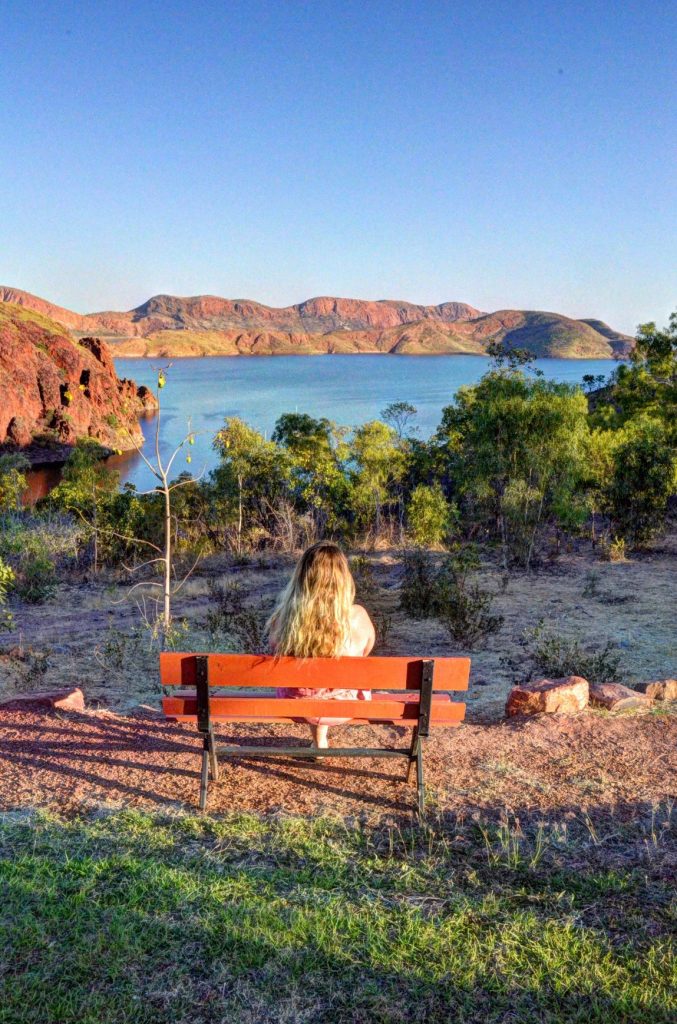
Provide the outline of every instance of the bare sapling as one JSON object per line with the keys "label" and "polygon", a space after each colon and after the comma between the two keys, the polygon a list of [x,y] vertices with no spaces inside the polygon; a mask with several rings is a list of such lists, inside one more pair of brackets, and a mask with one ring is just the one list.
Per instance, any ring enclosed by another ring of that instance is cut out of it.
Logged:
{"label": "bare sapling", "polygon": [[[144,453],[141,447],[130,434],[135,449],[158,482],[153,488],[139,493],[143,495],[160,494],[163,498],[163,534],[161,546],[147,541],[142,542],[156,551],[158,555],[132,567],[126,567],[133,572],[152,565],[160,565],[162,570],[162,581],[146,580],[133,584],[129,594],[145,587],[161,591],[155,597],[154,602],[156,610],[154,621],[150,622],[143,601],[144,617],[150,626],[158,630],[161,636],[163,649],[169,646],[172,633],[172,599],[181,590],[196,568],[199,557],[180,581],[175,582],[174,561],[174,537],[176,532],[172,514],[172,494],[178,488],[195,482],[201,478],[202,472],[197,477],[185,476],[174,482],[170,483],[170,473],[177,457],[186,447],[194,445],[196,434],[189,427],[189,431],[165,461],[162,457],[160,447],[160,436],[162,409],[161,392],[166,383],[166,371],[171,367],[171,363],[161,367],[152,367],[157,373],[158,405],[155,423],[154,448],[154,461],[150,460]],[[190,465],[192,458],[189,452],[186,456],[186,462]]]}

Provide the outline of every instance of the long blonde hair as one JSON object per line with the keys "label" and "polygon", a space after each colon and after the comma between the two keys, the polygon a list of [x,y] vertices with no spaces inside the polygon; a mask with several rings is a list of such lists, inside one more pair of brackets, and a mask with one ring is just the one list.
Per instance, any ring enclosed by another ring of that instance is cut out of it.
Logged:
{"label": "long blonde hair", "polygon": [[350,637],[350,616],[355,594],[355,585],[346,557],[338,546],[332,542],[322,541],[308,548],[301,557],[288,584],[279,597],[277,605],[266,626],[276,654],[300,657],[336,657],[341,654]]}

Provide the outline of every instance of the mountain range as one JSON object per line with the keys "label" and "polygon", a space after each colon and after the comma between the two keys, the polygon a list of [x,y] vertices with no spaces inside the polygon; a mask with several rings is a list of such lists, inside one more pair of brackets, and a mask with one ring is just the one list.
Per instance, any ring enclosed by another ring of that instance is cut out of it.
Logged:
{"label": "mountain range", "polygon": [[18,289],[0,286],[0,302],[16,304],[39,313],[66,328],[75,339],[96,335],[110,342],[114,356],[146,356],[163,357],[228,355],[327,354],[375,352],[401,354],[484,354],[492,341],[509,348],[526,348],[538,357],[583,358],[610,358],[628,355],[634,340],[596,319],[577,320],[553,312],[513,310],[485,313],[465,303],[447,302],[432,306],[392,300],[373,301],[319,296],[289,307],[275,308],[250,300],[232,300],[206,295],[185,298],[159,294],[130,311],[80,314]]}

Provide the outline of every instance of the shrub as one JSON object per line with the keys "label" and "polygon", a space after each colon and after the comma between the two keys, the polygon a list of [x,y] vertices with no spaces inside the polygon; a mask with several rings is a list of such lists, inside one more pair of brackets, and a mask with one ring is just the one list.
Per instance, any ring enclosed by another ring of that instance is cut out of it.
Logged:
{"label": "shrub", "polygon": [[626,560],[626,540],[622,537],[610,537],[606,536],[601,539],[600,544],[601,557],[606,561],[613,562],[622,562]]}
{"label": "shrub", "polygon": [[224,584],[210,579],[209,589],[214,605],[209,609],[204,623],[208,636],[210,645],[213,649],[247,653],[265,653],[267,648],[267,639],[265,629],[266,616],[261,605],[256,608],[246,605],[244,590],[239,583],[229,583]]}
{"label": "shrub", "polygon": [[479,559],[474,548],[465,548],[450,557],[443,566],[438,577],[436,608],[437,617],[447,630],[454,641],[472,649],[482,640],[499,630],[504,621],[503,616],[492,614],[490,611],[495,595],[472,580],[470,574],[479,568]]}
{"label": "shrub", "polygon": [[406,553],[403,559],[404,577],[400,593],[400,606],[410,617],[419,619],[435,617],[445,626],[453,640],[467,647],[473,647],[480,641],[498,630],[504,619],[490,612],[495,595],[470,578],[479,567],[479,559],[474,547],[466,547],[447,557],[438,568],[431,553],[421,549]]}
{"label": "shrub", "polygon": [[8,590],[12,587],[15,579],[15,575],[11,567],[0,558],[0,630],[11,630],[13,626],[13,617],[10,611],[6,607]]}
{"label": "shrub", "polygon": [[21,506],[22,497],[27,487],[26,473],[30,467],[28,460],[21,454],[8,453],[0,456],[0,511],[11,511],[18,510]]}
{"label": "shrub", "polygon": [[501,659],[505,667],[514,672],[520,681],[526,682],[539,675],[549,678],[560,678],[572,675],[581,676],[594,685],[619,680],[619,671],[621,664],[621,656],[617,651],[614,644],[608,640],[599,650],[586,646],[577,638],[562,636],[542,620],[534,628],[526,631],[520,642],[523,654],[519,659],[511,658]]}
{"label": "shrub", "polygon": [[56,568],[45,547],[38,542],[31,545],[22,558],[15,586],[16,593],[23,601],[33,604],[43,603],[52,597],[56,589]]}
{"label": "shrub", "polygon": [[624,430],[624,436],[614,451],[614,468],[608,496],[609,510],[620,535],[633,544],[642,545],[662,530],[665,523],[669,498],[674,492],[677,481],[677,461],[671,444],[669,427],[659,419],[644,415],[630,422]]}
{"label": "shrub", "polygon": [[437,607],[438,595],[438,572],[433,557],[423,548],[404,553],[402,561],[403,567],[403,579],[400,591],[400,608],[409,616],[416,619],[428,618],[434,615]]}
{"label": "shrub", "polygon": [[356,599],[368,606],[375,600],[378,594],[378,585],[375,580],[373,566],[371,562],[363,555],[354,556],[350,561],[350,567],[356,587]]}

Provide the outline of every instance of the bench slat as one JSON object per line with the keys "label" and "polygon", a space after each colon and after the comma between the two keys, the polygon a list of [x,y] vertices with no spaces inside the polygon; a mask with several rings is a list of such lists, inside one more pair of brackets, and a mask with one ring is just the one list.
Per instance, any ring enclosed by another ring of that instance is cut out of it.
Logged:
{"label": "bench slat", "polygon": [[[287,721],[315,717],[346,718],[357,724],[380,722],[396,723],[414,726],[418,721],[418,701],[392,699],[367,701],[347,700],[326,700],[309,698],[233,697],[214,696],[210,700],[210,717],[215,720],[246,721]],[[180,720],[195,719],[197,712],[197,698],[191,695],[165,696],[162,703],[165,715]],[[465,705],[445,700],[433,700],[430,725],[451,725],[462,721],[465,715]]]}
{"label": "bench slat", "polygon": [[[423,659],[400,657],[355,657],[302,659],[244,654],[209,654],[209,681],[211,686],[229,686],[267,688],[276,687],[297,687],[347,689],[394,690],[400,689],[419,690]],[[196,683],[195,653],[163,652],[160,656],[160,680],[162,686],[190,686]],[[470,658],[435,658],[434,690],[455,691],[467,691],[470,669]]]}

